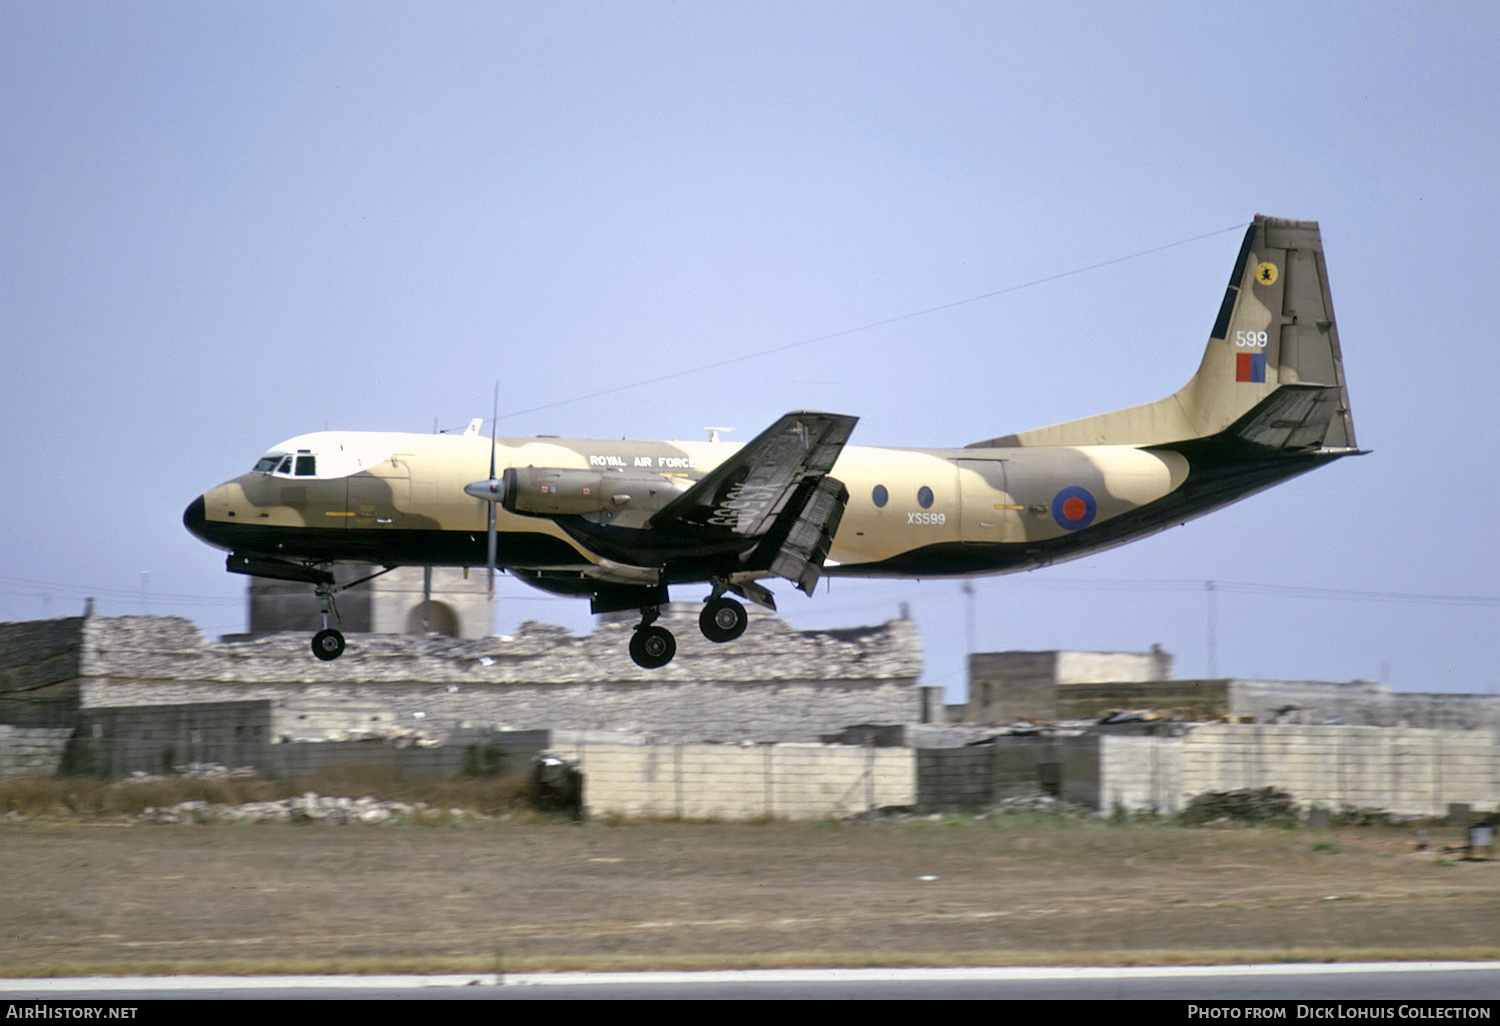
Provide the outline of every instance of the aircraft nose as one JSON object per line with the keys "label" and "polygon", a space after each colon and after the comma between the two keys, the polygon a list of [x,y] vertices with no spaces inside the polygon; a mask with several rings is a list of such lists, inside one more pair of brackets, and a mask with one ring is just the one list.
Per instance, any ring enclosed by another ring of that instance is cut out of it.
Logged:
{"label": "aircraft nose", "polygon": [[206,505],[204,497],[200,495],[185,509],[183,516],[183,524],[188,531],[201,540],[209,541],[204,532],[206,521]]}

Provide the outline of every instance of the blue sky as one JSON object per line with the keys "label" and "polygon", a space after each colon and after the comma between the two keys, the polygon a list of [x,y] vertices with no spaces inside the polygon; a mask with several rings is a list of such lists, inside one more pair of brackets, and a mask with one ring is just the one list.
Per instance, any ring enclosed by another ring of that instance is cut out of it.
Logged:
{"label": "blue sky", "polygon": [[[955,445],[1155,398],[1177,389],[1197,364],[1245,223],[1256,212],[1321,221],[1361,445],[1374,450],[1139,544],[1040,572],[975,581],[973,643],[980,649],[1143,649],[1157,641],[1178,655],[1178,673],[1378,681],[1403,690],[1496,690],[1500,603],[1494,401],[1500,370],[1486,301],[1500,270],[1500,9],[1491,4],[715,3],[103,3],[9,0],[0,7],[0,423],[12,449],[0,547],[0,621],[76,614],[89,594],[105,615],[144,611],[192,616],[210,635],[243,629],[243,582],[180,527],[182,507],[284,437],[324,428],[428,431],[487,414],[499,379],[503,433],[688,439],[725,424],[744,440],[789,408],[858,413],[857,444]],[[961,689],[969,607],[959,581],[834,582],[812,600],[782,588],[787,617],[809,628],[881,621],[908,603],[928,646],[927,682]],[[532,617],[586,629],[587,609],[502,581],[497,627]],[[1053,281],[767,355],[755,354],[1057,275]]]}

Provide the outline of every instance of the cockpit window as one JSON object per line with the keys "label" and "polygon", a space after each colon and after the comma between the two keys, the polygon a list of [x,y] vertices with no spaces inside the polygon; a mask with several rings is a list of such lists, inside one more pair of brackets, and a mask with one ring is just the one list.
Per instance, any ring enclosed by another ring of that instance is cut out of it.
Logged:
{"label": "cockpit window", "polygon": [[253,472],[302,477],[315,477],[317,473],[317,455],[304,450],[296,454],[272,453],[261,457],[254,466]]}

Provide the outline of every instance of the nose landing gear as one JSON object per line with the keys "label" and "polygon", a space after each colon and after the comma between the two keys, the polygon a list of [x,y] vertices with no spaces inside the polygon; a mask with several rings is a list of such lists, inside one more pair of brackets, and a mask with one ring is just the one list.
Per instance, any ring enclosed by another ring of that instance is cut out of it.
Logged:
{"label": "nose landing gear", "polygon": [[311,646],[315,656],[321,660],[330,661],[338,658],[345,651],[346,643],[344,637],[341,632],[335,629],[325,628],[314,635]]}
{"label": "nose landing gear", "polygon": [[312,637],[311,648],[313,653],[319,660],[328,661],[336,660],[344,653],[346,646],[344,635],[337,629],[330,627],[330,617],[339,618],[333,596],[338,592],[358,586],[397,568],[390,566],[352,582],[340,585],[335,582],[328,564],[298,568],[298,576],[286,577],[291,571],[278,568],[278,574],[259,573],[260,576],[270,576],[298,580],[312,579],[319,604],[321,623],[321,629]]}
{"label": "nose landing gear", "polygon": [[319,603],[322,629],[315,634],[311,643],[312,652],[319,660],[330,661],[339,658],[345,650],[346,642],[341,632],[329,626],[330,614],[336,615],[333,599],[336,586],[331,582],[317,584],[315,588]]}

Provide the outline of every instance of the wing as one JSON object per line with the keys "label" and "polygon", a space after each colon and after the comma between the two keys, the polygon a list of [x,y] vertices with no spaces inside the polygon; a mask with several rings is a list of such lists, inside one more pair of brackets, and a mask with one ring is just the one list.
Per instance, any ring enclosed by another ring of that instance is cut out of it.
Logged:
{"label": "wing", "polygon": [[805,481],[823,479],[831,470],[859,418],[845,415],[804,412],[788,413],[650,518],[648,528],[669,528],[675,524],[726,529],[740,536],[753,537],[765,534]]}
{"label": "wing", "polygon": [[826,554],[848,499],[847,489],[829,474],[859,418],[831,413],[789,412],[649,519],[647,529],[673,535],[684,530],[696,534],[719,534],[749,541],[760,539],[742,569],[764,571],[787,578],[809,593],[817,582]]}

